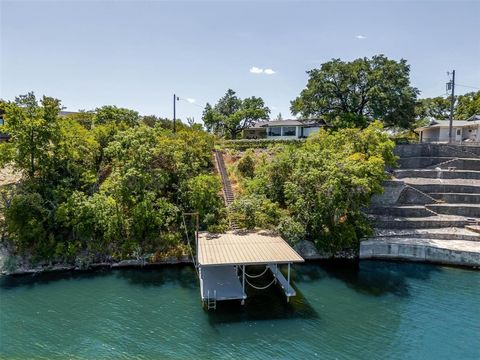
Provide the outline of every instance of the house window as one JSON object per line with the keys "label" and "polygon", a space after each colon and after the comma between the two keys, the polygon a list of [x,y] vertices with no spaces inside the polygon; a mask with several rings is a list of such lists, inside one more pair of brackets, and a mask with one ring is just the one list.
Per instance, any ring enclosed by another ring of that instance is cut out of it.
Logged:
{"label": "house window", "polygon": [[461,130],[459,129],[457,129],[457,135],[461,135]]}
{"label": "house window", "polygon": [[296,134],[296,127],[283,127],[283,136],[295,136]]}
{"label": "house window", "polygon": [[281,128],[279,127],[271,127],[269,128],[268,129],[268,135],[271,136],[281,136]]}

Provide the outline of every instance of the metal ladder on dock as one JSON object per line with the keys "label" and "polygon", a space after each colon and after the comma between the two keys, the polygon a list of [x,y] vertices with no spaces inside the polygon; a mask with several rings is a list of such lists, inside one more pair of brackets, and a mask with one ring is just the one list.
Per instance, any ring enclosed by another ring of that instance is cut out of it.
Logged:
{"label": "metal ladder on dock", "polygon": [[[219,149],[214,151],[215,156],[215,160],[217,169],[221,177],[223,192],[225,204],[228,207],[234,200],[234,195],[228,175],[222,153]],[[234,223],[230,221],[230,227],[234,230],[238,229],[238,226]]]}
{"label": "metal ladder on dock", "polygon": [[208,289],[207,296],[207,308],[208,310],[212,309],[216,310],[216,290],[214,290],[214,294],[212,299],[212,297],[210,297],[210,292]]}

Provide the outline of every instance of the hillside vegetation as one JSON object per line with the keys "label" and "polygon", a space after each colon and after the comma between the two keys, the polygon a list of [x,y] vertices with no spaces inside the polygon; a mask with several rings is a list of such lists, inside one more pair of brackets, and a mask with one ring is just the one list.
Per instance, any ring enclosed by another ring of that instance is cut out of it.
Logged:
{"label": "hillside vegetation", "polygon": [[5,129],[11,136],[11,142],[0,144],[0,165],[7,166],[17,174],[14,182],[1,188],[0,223],[3,244],[13,254],[34,263],[39,262],[87,264],[93,262],[145,257],[154,260],[187,253],[183,213],[198,212],[201,230],[224,231],[230,219],[244,229],[269,229],[279,233],[292,244],[309,239],[319,248],[332,251],[355,247],[360,238],[372,231],[361,210],[369,204],[371,196],[382,191],[381,182],[388,176],[384,171],[385,165],[394,165],[393,144],[379,122],[374,122],[364,129],[322,130],[303,142],[270,144],[263,148],[241,152],[230,147],[226,161],[233,179],[237,197],[227,210],[221,198],[221,182],[214,170],[212,153],[217,139],[194,125],[178,124],[176,134],[171,131],[172,125],[170,121],[152,116],[140,117],[135,111],[109,106],[65,116],[60,116],[60,101],[46,96],[38,102],[33,94],[26,94],[11,102],[0,102],[6,123]]}
{"label": "hillside vegetation", "polygon": [[145,121],[134,111],[112,107],[104,107],[95,111],[59,117],[60,101],[45,96],[39,103],[33,94],[18,97],[15,102],[2,103],[7,130],[11,137],[11,142],[0,144],[0,160],[3,165],[8,164],[22,174],[22,180],[15,186],[3,190],[4,240],[13,253],[33,260],[66,262],[85,261],[101,261],[134,257],[154,252],[159,256],[168,253],[184,253],[182,218],[182,212],[199,211],[202,229],[218,226],[225,217],[220,195],[221,187],[219,179],[213,172],[212,151],[215,142],[212,136],[202,131],[185,126],[177,126],[178,132],[174,134],[168,128],[170,123],[163,121]]}
{"label": "hillside vegetation", "polygon": [[336,251],[357,246],[360,239],[371,232],[371,227],[361,210],[369,205],[371,195],[382,192],[382,181],[390,176],[384,172],[385,165],[395,165],[395,158],[393,152],[394,144],[383,130],[382,125],[378,122],[374,122],[365,129],[345,129],[337,131],[322,130],[312,136],[303,144],[273,146],[263,151],[250,149],[241,153],[230,149],[227,161],[234,179],[238,197],[229,209],[229,217],[240,226],[246,228],[267,228],[276,230],[292,244],[305,239],[314,242],[318,248],[328,251]]}

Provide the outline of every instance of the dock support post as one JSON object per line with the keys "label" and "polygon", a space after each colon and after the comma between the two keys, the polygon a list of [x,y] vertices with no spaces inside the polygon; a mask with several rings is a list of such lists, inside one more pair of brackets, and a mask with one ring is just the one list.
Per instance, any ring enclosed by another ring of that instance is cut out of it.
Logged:
{"label": "dock support post", "polygon": [[243,265],[242,268],[242,285],[243,293],[245,293],[245,265]]}
{"label": "dock support post", "polygon": [[[288,263],[288,267],[287,284],[288,284],[287,293],[289,294],[290,293],[290,263]],[[287,302],[289,302],[289,296],[290,295],[287,295]]]}

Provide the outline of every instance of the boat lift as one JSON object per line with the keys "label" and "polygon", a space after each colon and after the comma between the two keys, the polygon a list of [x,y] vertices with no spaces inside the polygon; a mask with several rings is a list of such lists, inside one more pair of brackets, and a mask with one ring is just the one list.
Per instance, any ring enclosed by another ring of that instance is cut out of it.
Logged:
{"label": "boat lift", "polygon": [[[196,240],[196,263],[200,284],[201,299],[208,309],[216,309],[216,301],[231,300],[240,300],[243,305],[247,296],[245,290],[246,285],[262,290],[276,283],[282,288],[288,301],[290,297],[295,296],[296,293],[290,282],[291,263],[304,262],[303,258],[280,237],[265,231],[229,231],[221,234],[215,234],[204,232],[197,233]],[[271,272],[273,279],[271,283],[263,287],[259,287],[252,284],[250,279],[259,277],[267,272]],[[265,266],[265,270],[259,275],[251,275],[246,272],[246,265]],[[282,265],[287,265],[287,277],[286,279],[278,267]]]}

